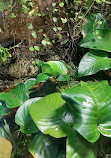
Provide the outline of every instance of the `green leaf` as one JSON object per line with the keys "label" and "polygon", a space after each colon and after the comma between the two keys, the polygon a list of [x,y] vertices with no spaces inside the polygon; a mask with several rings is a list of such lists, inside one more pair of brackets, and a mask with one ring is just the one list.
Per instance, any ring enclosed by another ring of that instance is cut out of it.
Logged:
{"label": "green leaf", "polygon": [[53,13],[58,12],[58,10],[59,9],[55,8],[53,9]]}
{"label": "green leaf", "polygon": [[48,74],[50,76],[56,76],[60,74],[54,70],[50,67],[51,66],[46,63],[45,63],[41,65],[42,71],[42,73]]}
{"label": "green leaf", "polygon": [[66,44],[68,40],[65,40],[61,42],[62,45]]}
{"label": "green leaf", "polygon": [[11,110],[9,109],[8,109],[5,102],[4,101],[0,101],[0,119],[3,115],[4,116]]}
{"label": "green leaf", "polygon": [[56,5],[56,3],[52,3],[52,7],[55,7]]}
{"label": "green leaf", "polygon": [[96,14],[92,14],[88,15],[85,19],[84,17],[84,24],[82,28],[83,35],[86,34],[86,35],[96,30],[102,29],[109,30],[110,30],[108,25],[106,21],[100,13],[94,13]]}
{"label": "green leaf", "polygon": [[0,137],[2,137],[7,138],[9,135],[9,126],[6,122],[6,120],[2,121],[0,123]]}
{"label": "green leaf", "polygon": [[32,78],[28,79],[25,83],[25,85],[27,89],[28,90],[34,87],[35,83],[36,83],[36,79],[35,78]]}
{"label": "green leaf", "polygon": [[67,19],[65,18],[61,18],[62,23],[67,23]]}
{"label": "green leaf", "polygon": [[32,23],[27,23],[27,27],[30,29],[33,29],[33,27]]}
{"label": "green leaf", "polygon": [[3,50],[1,53],[1,56],[4,63],[6,60],[6,54]]}
{"label": "green leaf", "polygon": [[97,143],[93,143],[93,144],[88,142],[80,135],[78,135],[80,134],[76,132],[78,131],[73,131],[75,130],[71,131],[69,135],[68,136],[66,143],[66,157],[69,158],[96,158],[97,156],[98,146],[97,146],[98,144]]}
{"label": "green leaf", "polygon": [[29,6],[34,7],[34,3],[33,2],[29,2],[28,5],[31,5]]}
{"label": "green leaf", "polygon": [[37,84],[39,84],[41,82],[46,82],[49,78],[50,76],[47,74],[41,73],[37,76],[36,83]]}
{"label": "green leaf", "polygon": [[8,0],[0,0],[0,11],[4,12],[2,11],[7,8],[10,3]]}
{"label": "green leaf", "polygon": [[38,46],[34,46],[35,50],[40,51],[40,47]]}
{"label": "green leaf", "polygon": [[12,57],[12,55],[8,52],[7,51],[8,57]]}
{"label": "green leaf", "polygon": [[[110,45],[111,41],[111,31],[109,30],[102,29],[100,30],[96,30],[96,31],[91,33],[91,32],[88,34],[87,35],[82,41],[80,44],[81,48],[82,47],[93,49],[97,49],[106,51],[111,52],[111,43]],[[97,36],[96,33],[96,32],[98,32]]]}
{"label": "green leaf", "polygon": [[12,108],[17,107],[21,105],[27,100],[28,100],[29,96],[27,90],[27,89],[24,83],[21,83],[17,85],[14,89],[7,93],[5,92],[0,93],[0,100],[1,100],[5,101],[8,108]]}
{"label": "green leaf", "polygon": [[57,22],[57,18],[55,17],[53,17],[53,21],[56,22]]}
{"label": "green leaf", "polygon": [[36,158],[57,158],[60,144],[60,141],[59,140],[47,135],[43,135],[41,132],[40,134],[36,135],[29,145],[29,147],[28,148],[30,153]]}
{"label": "green leaf", "polygon": [[95,51],[93,50],[85,54],[81,61],[80,62],[78,70],[78,77],[90,75],[94,74],[99,71],[102,70],[107,70],[111,68],[111,60],[109,57],[108,59],[108,54],[104,52],[100,51]]}
{"label": "green leaf", "polygon": [[47,45],[47,41],[45,40],[43,40],[41,41],[42,45],[46,46]]}
{"label": "green leaf", "polygon": [[27,6],[23,4],[22,6],[22,10],[24,13],[28,13],[29,10],[30,12],[30,10]]}
{"label": "green leaf", "polygon": [[96,0],[97,3],[101,4],[101,0]]}
{"label": "green leaf", "polygon": [[63,1],[62,3],[61,1],[59,4],[60,7],[63,7],[64,5]]}
{"label": "green leaf", "polygon": [[37,32],[33,31],[31,33],[34,38],[36,39],[37,37],[36,33]]}
{"label": "green leaf", "polygon": [[13,13],[12,13],[7,17],[12,18],[16,18],[16,15]]}
{"label": "green leaf", "polygon": [[57,35],[60,41],[63,37],[61,36],[63,35],[59,33],[58,35],[57,33]]}
{"label": "green leaf", "polygon": [[66,64],[61,61],[50,61],[45,63],[45,64],[49,65],[51,68],[52,69],[54,70],[60,74],[66,75],[67,73],[67,69]]}
{"label": "green leaf", "polygon": [[57,81],[69,81],[71,79],[66,75],[60,74],[56,80]]}
{"label": "green leaf", "polygon": [[95,13],[97,14],[92,14],[88,16],[84,19],[85,24],[82,29],[83,36],[85,37],[80,44],[81,47],[84,47],[94,49],[104,50],[110,52],[111,52],[111,44],[110,46],[111,38],[111,30],[110,30],[108,25],[106,21],[106,19],[105,21],[100,13]]}
{"label": "green leaf", "polygon": [[21,0],[21,4],[23,4],[27,2],[29,0]]}
{"label": "green leaf", "polygon": [[68,131],[69,133],[70,128],[70,124],[73,123],[73,118],[66,104],[65,105],[65,101],[61,98],[61,94],[59,93],[53,93],[39,100],[35,103],[33,103],[30,107],[30,114],[35,123],[38,127],[44,134],[48,134],[54,137],[58,138],[67,136]]}
{"label": "green leaf", "polygon": [[55,28],[54,26],[53,29],[56,33],[57,29],[56,26]]}
{"label": "green leaf", "polygon": [[34,49],[32,45],[31,47],[29,47],[30,52],[31,51],[34,51]]}
{"label": "green leaf", "polygon": [[62,27],[57,27],[57,28],[60,32],[62,29]]}
{"label": "green leaf", "polygon": [[88,84],[86,84],[82,86],[78,86],[70,89],[68,89],[62,92],[62,96],[65,101],[67,101],[71,110],[74,114],[75,118],[75,122],[74,129],[78,131],[84,138],[90,142],[96,142],[98,139],[100,135],[100,133],[105,136],[111,138],[111,87],[109,86],[108,85],[107,81],[101,81],[103,82]]}
{"label": "green leaf", "polygon": [[2,28],[0,28],[0,34],[2,32]]}
{"label": "green leaf", "polygon": [[21,132],[29,134],[34,133],[39,131],[39,130],[36,125],[33,121],[30,115],[29,110],[31,104],[36,102],[38,100],[42,98],[39,97],[37,98],[33,98],[28,100],[21,106],[19,108],[16,113],[15,118],[16,125],[17,123],[20,127]]}

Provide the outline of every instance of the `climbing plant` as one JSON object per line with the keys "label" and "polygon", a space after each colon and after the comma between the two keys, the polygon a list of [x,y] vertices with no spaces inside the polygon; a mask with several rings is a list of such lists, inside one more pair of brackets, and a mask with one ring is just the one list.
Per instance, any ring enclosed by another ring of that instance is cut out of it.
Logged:
{"label": "climbing plant", "polygon": [[[14,0],[6,1],[8,0],[3,1],[3,0],[0,2],[1,6],[1,10],[5,13],[4,25],[1,26],[1,34],[0,32],[4,42],[4,38],[15,38],[20,40],[24,45],[24,40],[27,40],[29,50],[36,55],[45,55],[49,52],[56,53],[61,51],[60,56],[63,60],[71,61],[74,55],[74,52],[76,52],[76,48],[74,44],[79,37],[80,39],[81,26],[84,22],[85,16],[93,10],[94,10],[95,13],[102,4],[104,10],[104,8],[105,4],[109,13],[109,9],[110,1],[101,0],[99,1],[95,0],[89,2],[88,0],[82,1],[71,1],[67,0],[59,1],[56,0],[52,1],[52,0],[41,3],[41,1],[39,0],[35,1],[35,0],[32,1],[28,0],[23,0],[17,1],[19,0],[12,1]],[[98,38],[102,37],[102,31],[100,30],[99,34],[101,34]],[[109,34],[108,31],[107,29],[106,33]],[[17,31],[11,31],[12,29]],[[90,40],[85,38],[84,40]],[[97,30],[95,33],[98,34]],[[102,9],[100,12],[102,13]],[[81,45],[82,47],[82,42]]]}

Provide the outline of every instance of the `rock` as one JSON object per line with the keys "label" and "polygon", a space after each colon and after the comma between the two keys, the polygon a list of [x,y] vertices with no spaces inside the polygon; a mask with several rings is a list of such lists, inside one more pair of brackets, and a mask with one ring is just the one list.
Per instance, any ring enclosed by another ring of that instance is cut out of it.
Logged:
{"label": "rock", "polygon": [[21,78],[32,77],[37,75],[38,71],[38,67],[36,66],[34,66],[30,67],[32,63],[28,60],[23,58],[19,59],[21,60],[18,60],[14,63],[10,65],[8,73],[10,77],[11,75],[11,78],[17,78],[15,79]]}
{"label": "rock", "polygon": [[0,68],[0,79],[8,80],[12,80],[22,78],[31,77],[35,77],[38,73],[38,68],[37,66],[32,64],[33,59],[32,57],[32,53],[31,55],[30,51],[25,48],[21,47],[22,48],[16,48],[13,57],[6,61],[5,64],[2,62],[1,61]]}

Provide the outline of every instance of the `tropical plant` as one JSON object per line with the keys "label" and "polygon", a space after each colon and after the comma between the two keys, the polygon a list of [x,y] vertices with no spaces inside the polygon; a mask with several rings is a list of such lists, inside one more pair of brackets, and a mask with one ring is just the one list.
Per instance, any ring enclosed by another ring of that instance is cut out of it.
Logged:
{"label": "tropical plant", "polygon": [[[110,37],[111,31],[107,23],[101,15],[102,14],[96,13],[98,14],[93,14],[85,18],[86,24],[85,22],[85,26],[84,24],[82,31],[83,30],[84,39],[83,40],[80,44],[81,47],[89,48],[90,49],[88,53],[86,53],[80,62],[78,70],[78,75],[79,77],[84,76],[95,74],[97,72],[101,70],[107,70],[111,68],[111,58],[108,58],[108,52],[111,52],[111,44],[110,46],[111,39],[111,35]],[[104,51],[108,51],[106,52]],[[103,51],[100,51],[101,50]]]}
{"label": "tropical plant", "polygon": [[[98,9],[98,6],[102,5],[103,8],[105,4],[106,5],[108,6],[110,5],[110,1],[94,0],[77,1],[75,0],[71,1],[67,0],[63,0],[59,1],[55,0],[52,3],[52,0],[44,2],[43,5],[40,2],[39,4],[40,0],[36,1],[24,0],[17,1],[19,0],[9,0],[11,1],[5,0],[5,1],[1,0],[0,3],[0,10],[6,12],[6,15],[4,21],[5,26],[2,26],[1,31],[2,29],[2,33],[1,35],[7,38],[10,34],[10,28],[18,30],[15,34],[11,31],[11,39],[13,37],[23,42],[23,39],[27,41],[29,50],[35,54],[47,54],[48,50],[53,49],[53,53],[54,52],[62,51],[61,52],[62,59],[64,59],[68,61],[71,61],[73,56],[76,52],[75,53],[76,49],[74,43],[76,42],[76,38],[81,36],[80,35],[81,29],[81,25],[84,21],[85,18],[87,14],[91,12],[91,8],[95,13]],[[89,37],[87,36],[88,39],[83,39],[87,42],[91,37],[98,36],[97,39],[102,38],[103,34],[101,29],[99,31],[97,30]],[[21,32],[23,31],[18,28],[23,28],[27,34]],[[106,34],[110,34],[109,30],[104,30]],[[44,3],[46,3],[46,6],[44,6]],[[105,48],[108,49],[107,47],[108,43]],[[91,40],[97,40],[95,39],[90,39]],[[8,22],[8,27],[7,24],[7,20]],[[101,28],[105,29],[105,27]],[[101,19],[100,22],[98,23],[101,23]],[[20,16],[17,15],[19,14]],[[18,20],[18,25],[17,23]],[[41,25],[38,24],[40,23]],[[16,26],[17,28],[14,27]],[[73,50],[72,48],[73,45]],[[69,49],[66,48],[68,47]],[[68,53],[63,53],[66,52]]]}
{"label": "tropical plant", "polygon": [[[54,77],[56,81],[69,81],[67,67],[64,61],[50,61],[48,62],[39,62],[38,66],[41,72],[36,79],[32,78],[23,83],[18,84],[15,88],[7,93],[2,91],[0,94],[0,116],[1,120],[0,129],[0,137],[8,138],[12,142],[13,146],[15,146],[15,142],[12,138],[11,133],[9,127],[4,119],[7,114],[14,108],[18,108],[16,110],[15,120],[16,124],[20,126],[20,131],[26,135],[30,135],[32,140],[30,140],[28,147],[29,152],[35,157],[46,158],[62,158],[65,156],[68,158],[96,158],[102,147],[99,146],[103,143],[105,139],[111,138],[111,87],[107,81],[98,81],[90,83],[85,82],[81,81],[79,85],[73,85],[73,87],[66,86],[65,89],[62,89],[58,92],[53,93],[43,97],[30,98],[31,91],[35,85],[42,82],[46,82],[50,77]],[[92,14],[84,19],[86,23],[83,27],[83,31],[85,36],[83,40],[80,44],[81,47],[90,48],[89,52],[85,54],[85,55],[80,62],[78,70],[78,77],[92,75],[96,73],[101,70],[107,70],[111,68],[111,60],[106,51],[110,53],[111,49],[109,44],[110,40],[110,36],[111,32],[106,22],[100,14]],[[62,7],[65,3],[59,3],[59,6]],[[5,139],[3,138],[3,145],[6,145]],[[16,155],[17,147],[13,148]],[[9,143],[9,147],[11,151],[10,143],[8,141],[7,144]],[[63,23],[67,22],[62,19]],[[101,1],[97,1],[98,4]],[[55,18],[52,20],[56,21]]]}

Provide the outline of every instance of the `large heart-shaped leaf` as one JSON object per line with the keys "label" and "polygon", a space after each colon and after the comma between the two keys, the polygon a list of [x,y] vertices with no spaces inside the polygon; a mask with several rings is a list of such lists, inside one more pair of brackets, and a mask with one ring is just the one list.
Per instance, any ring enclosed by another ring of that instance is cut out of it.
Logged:
{"label": "large heart-shaped leaf", "polygon": [[47,73],[51,75],[56,76],[60,74],[66,75],[67,73],[67,68],[65,62],[61,61],[48,61],[50,62],[45,62],[42,66],[42,71],[43,73]]}
{"label": "large heart-shaped leaf", "polygon": [[65,62],[61,61],[50,61],[45,63],[47,64],[54,70],[60,74],[66,75],[67,73],[67,68]]}
{"label": "large heart-shaped leaf", "polygon": [[0,137],[0,157],[3,158],[10,158],[12,149],[12,145],[7,139]]}
{"label": "large heart-shaped leaf", "polygon": [[45,62],[42,66],[41,64],[42,72],[43,74],[47,74],[51,76],[56,76],[60,74],[55,70],[54,70],[50,67],[51,66],[46,63]]}
{"label": "large heart-shaped leaf", "polygon": [[85,23],[85,24],[82,28],[82,32],[84,37],[85,37],[80,44],[81,47],[84,47],[94,49],[104,50],[110,52],[111,52],[111,44],[110,46],[111,40],[111,30],[109,28],[107,23],[103,18],[100,13],[96,13],[98,14],[92,14],[88,16],[84,19]]}
{"label": "large heart-shaped leaf", "polygon": [[78,70],[78,77],[84,76],[91,75],[101,70],[107,70],[111,68],[111,58],[108,58],[108,54],[104,52],[98,51],[91,50],[93,51],[86,53],[80,62]]}
{"label": "large heart-shaped leaf", "polygon": [[21,106],[19,108],[16,113],[15,118],[16,125],[17,123],[20,127],[20,130],[24,133],[25,133],[29,134],[34,133],[38,131],[39,131],[39,130],[33,121],[30,115],[29,110],[31,104],[36,102],[36,101],[40,99],[39,97],[37,98],[33,98],[28,100]]}
{"label": "large heart-shaped leaf", "polygon": [[96,158],[98,149],[98,144],[96,143],[90,143],[83,138],[77,131],[72,130],[68,136],[67,138],[66,145],[66,157],[69,158]]}
{"label": "large heart-shaped leaf", "polygon": [[0,100],[1,100],[5,101],[8,108],[12,108],[17,107],[21,105],[27,100],[28,100],[29,97],[27,89],[24,83],[21,83],[17,85],[14,89],[7,93],[5,92],[0,93]]}
{"label": "large heart-shaped leaf", "polygon": [[36,82],[36,84],[39,84],[41,82],[46,82],[49,78],[50,76],[49,75],[44,73],[40,73],[37,77]]}
{"label": "large heart-shaped leaf", "polygon": [[30,114],[35,123],[40,130],[45,134],[50,134],[50,135],[58,138],[66,136],[70,129],[70,125],[73,121],[73,118],[66,104],[65,104],[66,102],[61,98],[61,94],[59,93],[53,93],[39,100],[35,103],[32,103],[31,107],[30,105]]}
{"label": "large heart-shaped leaf", "polygon": [[108,85],[107,81],[101,81],[103,82],[89,84],[85,84],[81,86],[76,87],[63,91],[62,94],[63,99],[67,101],[69,105],[70,109],[71,109],[75,116],[75,123],[74,128],[86,139],[90,142],[96,142],[98,139],[100,135],[100,133],[105,136],[111,138],[111,87],[109,86]]}
{"label": "large heart-shaped leaf", "polygon": [[88,34],[98,29],[103,29],[110,30],[108,24],[101,14],[99,13],[94,13],[96,14],[91,14],[85,17],[84,20],[84,24],[82,28],[82,32],[84,37]]}
{"label": "large heart-shaped leaf", "polygon": [[95,30],[95,31],[91,33],[91,32],[88,34],[87,35],[82,41],[80,44],[81,48],[82,47],[93,49],[103,50],[106,51],[111,52],[111,43],[110,45],[111,41],[111,30],[108,30],[103,29],[99,30]]}
{"label": "large heart-shaped leaf", "polygon": [[36,135],[29,145],[29,149],[30,153],[35,157],[33,158],[57,158],[59,150],[60,142],[59,140],[47,135],[43,135],[41,132],[40,134]]}

